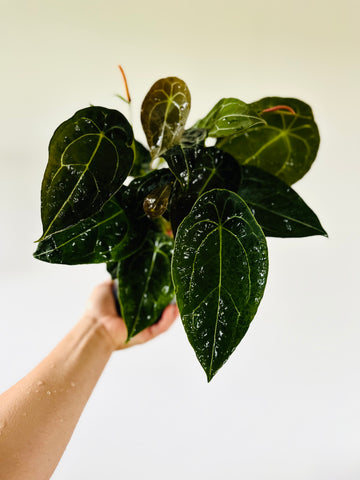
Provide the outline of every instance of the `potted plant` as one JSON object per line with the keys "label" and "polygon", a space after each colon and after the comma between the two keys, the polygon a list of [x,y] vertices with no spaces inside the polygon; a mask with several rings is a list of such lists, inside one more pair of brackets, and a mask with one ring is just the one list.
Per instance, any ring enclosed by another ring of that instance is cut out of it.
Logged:
{"label": "potted plant", "polygon": [[248,104],[235,98],[222,98],[207,115],[190,128],[185,127],[191,104],[190,92],[185,82],[174,76],[158,80],[151,88],[142,103],[141,118],[149,149],[135,139],[131,125],[119,111],[92,105],[77,112],[57,128],[50,141],[48,162],[41,187],[41,211],[43,232],[34,255],[37,259],[52,263],[69,264],[104,263],[117,283],[117,295],[121,313],[128,330],[128,339],[157,321],[163,309],[175,296],[188,338],[209,381],[229,357],[244,336],[256,312],[264,292],[268,269],[267,236],[296,237],[327,235],[315,214],[291,187],[310,169],[319,148],[319,133],[310,107],[298,99],[273,97]]}

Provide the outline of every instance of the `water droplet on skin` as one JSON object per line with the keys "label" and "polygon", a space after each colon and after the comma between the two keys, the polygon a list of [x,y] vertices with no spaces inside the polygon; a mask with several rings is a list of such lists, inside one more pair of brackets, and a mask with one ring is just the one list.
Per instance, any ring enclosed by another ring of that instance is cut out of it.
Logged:
{"label": "water droplet on skin", "polygon": [[52,392],[48,390],[46,393],[47,395],[51,395],[52,393]]}
{"label": "water droplet on skin", "polygon": [[38,387],[39,386],[40,386],[44,384],[44,382],[40,380],[37,382]]}
{"label": "water droplet on skin", "polygon": [[72,382],[70,383],[71,387],[75,387],[76,385],[76,383],[74,382]]}

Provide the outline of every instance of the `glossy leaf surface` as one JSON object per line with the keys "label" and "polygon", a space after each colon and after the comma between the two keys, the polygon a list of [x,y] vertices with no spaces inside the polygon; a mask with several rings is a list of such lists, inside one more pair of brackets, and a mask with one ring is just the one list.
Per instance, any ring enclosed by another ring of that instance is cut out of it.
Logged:
{"label": "glossy leaf surface", "polygon": [[173,187],[170,206],[170,217],[174,235],[178,226],[183,219],[190,211],[197,198],[203,193],[214,188],[225,188],[229,190],[237,191],[240,181],[240,168],[236,161],[229,155],[213,147],[208,148],[200,145],[192,148],[184,148],[181,146],[176,146],[164,154],[164,158],[177,179]]}
{"label": "glossy leaf surface", "polygon": [[42,239],[53,233],[75,224],[99,211],[102,207],[119,189],[131,169],[134,157],[133,146],[133,133],[130,125],[120,112],[100,107],[90,107],[79,111],[72,117],[60,125],[55,132],[50,142],[49,149],[49,158],[42,185],[41,196],[41,206],[43,229]]}
{"label": "glossy leaf surface", "polygon": [[316,235],[322,235],[327,236],[316,215],[306,204],[295,191],[284,182],[261,169],[251,166],[244,166],[242,169],[242,178],[238,193],[243,198],[250,208],[256,219],[262,228],[266,236],[283,237],[302,237]]}
{"label": "glossy leaf surface", "polygon": [[172,187],[172,183],[166,184],[168,185],[158,187],[152,191],[149,195],[146,196],[143,205],[144,211],[148,216],[152,218],[156,218],[162,216],[166,212],[168,205]]}
{"label": "glossy leaf surface", "polygon": [[116,274],[118,281],[118,291],[121,313],[128,330],[128,340],[135,335],[158,320],[164,308],[170,303],[174,296],[174,290],[171,277],[171,259],[173,251],[173,240],[160,232],[149,232],[147,240],[139,252],[132,256],[122,261],[117,265]]}
{"label": "glossy leaf surface", "polygon": [[223,98],[216,104],[206,117],[196,123],[194,127],[206,129],[209,137],[225,137],[239,133],[252,127],[259,124],[265,124],[264,118],[256,114],[255,110],[251,106],[240,100],[235,98]]}
{"label": "glossy leaf surface", "polygon": [[205,193],[197,200],[190,213],[181,224],[177,233],[172,265],[172,272],[178,306],[187,335],[204,370],[209,381],[232,353],[245,334],[262,298],[267,277],[268,259],[266,241],[263,233],[244,201],[235,193],[225,190],[216,189]]}
{"label": "glossy leaf surface", "polygon": [[205,140],[207,137],[207,130],[203,128],[199,128],[193,127],[184,132],[181,138],[180,144],[185,148],[189,148],[201,145],[203,146],[205,144]]}
{"label": "glossy leaf surface", "polygon": [[129,185],[124,193],[123,198],[130,212],[132,211],[141,212],[145,216],[143,206],[145,198],[149,195],[156,189],[166,186],[174,181],[174,176],[168,168],[163,168],[158,170],[154,170],[143,176],[135,178]]}
{"label": "glossy leaf surface", "polygon": [[149,145],[152,158],[156,158],[173,145],[179,143],[184,130],[186,121],[190,110],[191,102],[191,98],[189,90],[184,81],[176,77],[169,77],[159,80],[153,85],[143,101],[141,112],[141,122]]}
{"label": "glossy leaf surface", "polygon": [[310,168],[316,156],[320,140],[318,129],[313,117],[311,109],[307,104],[296,99],[276,97],[263,99],[253,104],[252,108],[260,114],[264,110],[280,105],[286,105],[292,108],[296,113],[295,115],[286,110],[279,109],[262,115],[267,124],[256,126],[244,134],[222,139],[218,142],[217,146],[235,157],[242,165],[251,165],[262,168],[290,185],[300,179]]}
{"label": "glossy leaf surface", "polygon": [[120,204],[118,199],[113,198],[105,204],[102,210],[93,216],[79,222],[75,225],[67,228],[48,236],[43,240],[39,242],[34,257],[50,263],[67,264],[76,264],[99,263],[119,260],[132,254],[139,249],[145,239],[149,226],[142,213],[135,215],[126,213],[126,209]]}
{"label": "glossy leaf surface", "polygon": [[122,186],[113,198],[107,202],[101,211],[90,217],[51,235],[40,241],[34,256],[41,260],[52,263],[70,264],[97,263],[118,261],[131,255],[139,249],[146,239],[149,230],[156,228],[143,210],[143,200],[158,185],[164,185],[174,177],[167,168],[149,173],[132,181],[128,187]]}

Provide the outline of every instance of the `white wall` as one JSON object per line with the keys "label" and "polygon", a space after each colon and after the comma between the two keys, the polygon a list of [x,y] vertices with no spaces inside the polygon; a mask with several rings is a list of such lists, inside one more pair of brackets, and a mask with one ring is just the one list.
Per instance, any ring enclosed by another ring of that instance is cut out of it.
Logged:
{"label": "white wall", "polygon": [[0,391],[6,389],[36,364],[77,321],[91,288],[106,277],[104,266],[65,267],[46,264],[32,259],[33,241],[41,235],[39,192],[50,136],[58,124],[89,103],[128,110],[112,94],[124,92],[117,64],[121,63],[126,70],[133,99],[133,123],[138,139],[143,139],[138,118],[141,101],[154,80],[171,74],[185,79],[192,93],[193,105],[189,124],[207,112],[220,97],[235,96],[249,102],[268,95],[295,96],[312,105],[322,138],[320,152],[311,172],[294,187],[320,218],[330,238],[269,239],[270,273],[265,296],[252,326],[235,353],[209,385],[185,337],[181,322],[152,343],[114,355],[89,403],[68,448],[54,476],[55,480],[169,479],[324,480],[332,479],[353,480],[360,478],[359,432],[360,426],[358,275],[359,267],[359,90],[359,1],[295,0],[250,1],[226,0],[219,2],[181,0],[178,4],[163,0],[133,2],[80,0],[1,0],[0,32],[1,64],[0,218],[1,222],[0,253]]}

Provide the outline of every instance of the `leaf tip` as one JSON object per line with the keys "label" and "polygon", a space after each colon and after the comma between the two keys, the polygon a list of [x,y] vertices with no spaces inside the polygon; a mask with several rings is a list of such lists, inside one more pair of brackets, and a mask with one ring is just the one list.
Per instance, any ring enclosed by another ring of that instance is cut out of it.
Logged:
{"label": "leaf tip", "polygon": [[216,373],[216,371],[208,370],[210,371],[206,371],[207,383],[210,383],[211,381],[214,377]]}
{"label": "leaf tip", "polygon": [[209,365],[202,365],[203,368],[206,375],[207,381],[207,383],[210,383],[219,369],[216,369],[214,370],[212,365],[211,364]]}

